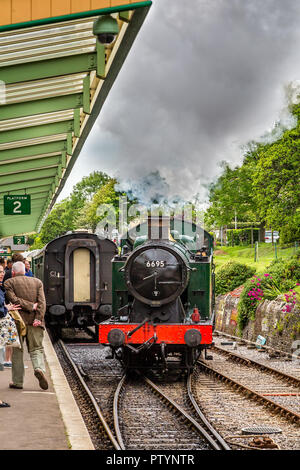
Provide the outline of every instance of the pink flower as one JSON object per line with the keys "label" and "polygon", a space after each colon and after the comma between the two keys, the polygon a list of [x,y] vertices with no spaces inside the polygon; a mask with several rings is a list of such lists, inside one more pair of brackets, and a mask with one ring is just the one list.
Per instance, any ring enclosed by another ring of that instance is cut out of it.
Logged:
{"label": "pink flower", "polygon": [[271,276],[267,273],[263,275],[266,277],[268,277]]}

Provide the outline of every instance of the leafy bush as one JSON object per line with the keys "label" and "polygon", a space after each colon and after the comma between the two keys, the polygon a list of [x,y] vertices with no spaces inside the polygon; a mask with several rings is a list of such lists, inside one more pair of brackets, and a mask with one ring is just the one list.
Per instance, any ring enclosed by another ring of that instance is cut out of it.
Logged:
{"label": "leafy bush", "polygon": [[252,279],[248,279],[241,294],[238,305],[238,325],[240,332],[245,327],[249,320],[255,320],[255,316],[256,310],[260,302],[266,299],[273,300],[281,294],[281,291],[277,283],[269,273],[263,273],[254,276]]}
{"label": "leafy bush", "polygon": [[238,325],[241,332],[249,320],[255,320],[255,316],[256,310],[260,302],[266,300],[272,300],[281,295],[282,299],[286,302],[283,312],[292,312],[297,299],[296,296],[295,287],[300,285],[300,264],[299,255],[297,254],[287,260],[276,260],[271,263],[268,268],[268,272],[257,275],[247,281],[241,294],[238,306]]}
{"label": "leafy bush", "polygon": [[280,228],[280,243],[286,244],[287,243],[292,243],[295,241],[300,241],[300,226],[298,222],[300,222],[299,220],[295,223],[287,224]]}
{"label": "leafy bush", "polygon": [[[251,228],[245,228],[243,229],[233,229],[227,230],[226,234],[227,238],[228,245],[234,246],[241,245],[249,245],[251,242]],[[259,233],[260,229],[254,227],[253,232],[253,242],[254,242],[258,241],[259,237]]]}
{"label": "leafy bush", "polygon": [[296,255],[287,260],[274,260],[267,268],[267,273],[270,274],[276,283],[279,284],[279,288],[281,292],[285,292],[293,287],[294,283],[300,281],[300,257],[298,253]]}
{"label": "leafy bush", "polygon": [[244,264],[239,263],[234,261],[230,261],[220,268],[220,269],[216,274],[216,280],[215,285],[216,295],[224,294],[229,292],[240,286],[255,273],[255,268],[250,267]]}
{"label": "leafy bush", "polygon": [[253,287],[253,284],[251,278],[244,284],[244,288],[240,296],[238,307],[238,316],[237,321],[239,330],[241,333],[243,329],[247,324],[250,319],[253,320],[255,319],[255,313],[259,302],[258,299],[254,299],[248,295]]}

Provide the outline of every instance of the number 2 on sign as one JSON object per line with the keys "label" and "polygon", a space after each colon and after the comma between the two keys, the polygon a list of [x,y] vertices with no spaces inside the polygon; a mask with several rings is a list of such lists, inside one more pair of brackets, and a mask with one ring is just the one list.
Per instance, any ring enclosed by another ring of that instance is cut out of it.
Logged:
{"label": "number 2 on sign", "polygon": [[14,201],[13,204],[14,206],[13,213],[17,214],[21,214],[23,212],[20,210],[21,204],[21,202],[19,201]]}

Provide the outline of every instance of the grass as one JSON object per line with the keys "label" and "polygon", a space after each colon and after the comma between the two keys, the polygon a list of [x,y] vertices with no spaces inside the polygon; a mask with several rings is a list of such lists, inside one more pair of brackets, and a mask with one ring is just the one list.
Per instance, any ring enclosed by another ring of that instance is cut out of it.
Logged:
{"label": "grass", "polygon": [[[227,262],[233,260],[256,268],[257,272],[265,271],[267,267],[275,258],[275,248],[272,244],[260,243],[258,245],[258,261],[254,262],[254,255],[255,251],[254,247],[248,246],[217,246],[214,250],[214,260],[216,267],[216,271]],[[277,257],[285,259],[291,257],[295,252],[295,247],[282,248],[278,245],[277,250]]]}

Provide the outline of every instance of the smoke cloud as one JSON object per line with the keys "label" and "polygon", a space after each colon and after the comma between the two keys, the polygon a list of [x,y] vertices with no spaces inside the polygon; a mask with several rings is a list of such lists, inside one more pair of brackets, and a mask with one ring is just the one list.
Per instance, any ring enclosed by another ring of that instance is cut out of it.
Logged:
{"label": "smoke cloud", "polygon": [[[220,173],[219,161],[225,160],[233,164],[241,163],[243,147],[251,140],[277,139],[284,128],[291,128],[296,124],[288,112],[286,90],[291,81],[290,98],[294,101],[298,99],[300,68],[299,54],[300,46],[300,2],[293,0],[189,0],[154,0],[147,18],[76,164],[69,181],[70,186],[94,169],[104,171],[120,180],[123,187],[134,189],[144,185],[145,198],[162,191],[167,198],[180,197],[190,201],[192,195],[198,194],[198,198],[205,200],[207,184]],[[153,176],[157,174],[157,181],[152,185],[146,184]],[[271,132],[276,122],[279,123],[275,132]],[[67,187],[61,196],[67,196]]]}

